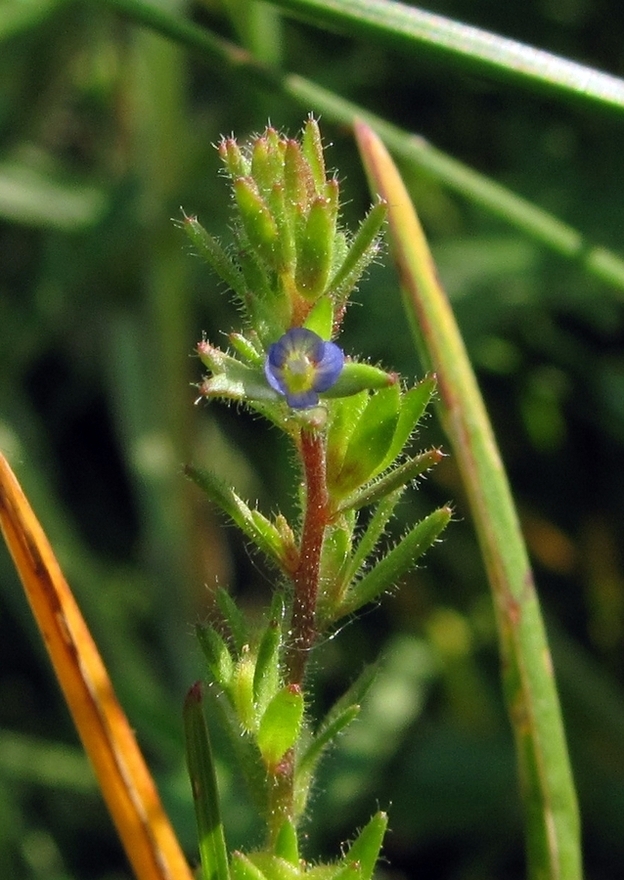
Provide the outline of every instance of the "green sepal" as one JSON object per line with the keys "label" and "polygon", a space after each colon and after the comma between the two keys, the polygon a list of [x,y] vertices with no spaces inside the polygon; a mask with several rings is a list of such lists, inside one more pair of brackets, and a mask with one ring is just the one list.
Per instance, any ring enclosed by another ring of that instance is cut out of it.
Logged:
{"label": "green sepal", "polygon": [[286,204],[291,206],[293,221],[293,226],[296,226],[296,215],[303,216],[304,210],[315,193],[314,182],[309,165],[305,161],[298,142],[291,139],[286,142],[284,158],[284,176]]}
{"label": "green sepal", "polygon": [[201,225],[196,217],[184,215],[183,220],[180,224],[196,249],[223,281],[244,301],[248,292],[243,275],[218,240],[209,234]]}
{"label": "green sepal", "polygon": [[288,817],[283,823],[278,832],[275,840],[274,849],[275,856],[284,860],[294,866],[299,866],[299,852],[297,832],[294,824]]}
{"label": "green sepal", "polygon": [[371,880],[381,849],[388,821],[387,814],[381,811],[372,817],[349,848],[342,861],[346,863],[358,863],[360,867],[362,880]]}
{"label": "green sepal", "polygon": [[380,390],[370,396],[366,407],[362,413],[351,437],[340,471],[328,485],[330,496],[334,499],[341,497],[353,491],[378,474],[394,436],[397,424],[400,401],[400,389],[397,383],[387,388]]}
{"label": "green sepal", "polygon": [[337,870],[331,875],[330,880],[362,880],[362,873],[361,864],[356,860],[351,860],[345,857],[340,862]]}
{"label": "green sepal", "polygon": [[365,363],[347,360],[337,380],[331,388],[320,394],[323,399],[335,399],[355,395],[365,390],[373,390],[382,389],[397,384],[397,374],[389,373],[375,366]]}
{"label": "green sepal", "polygon": [[343,263],[337,270],[328,284],[328,288],[337,304],[344,303],[357,284],[365,270],[378,253],[378,237],[385,220],[387,209],[385,202],[377,202],[371,209],[360,225],[358,230],[350,245]]}
{"label": "green sepal", "polygon": [[437,382],[435,375],[431,374],[423,379],[413,387],[402,393],[398,421],[395,433],[385,461],[381,465],[381,471],[385,470],[400,454],[414,431],[435,391]]}
{"label": "green sepal", "polygon": [[338,185],[336,181],[334,198],[318,197],[311,204],[302,233],[297,243],[297,263],[295,280],[299,293],[305,298],[313,301],[324,292],[333,264],[333,244],[336,226],[338,202]]}
{"label": "green sepal", "polygon": [[266,880],[302,880],[302,873],[299,866],[296,866],[287,860],[267,851],[258,851],[250,854],[250,860],[262,873]]}
{"label": "green sepal", "polygon": [[265,265],[272,268],[276,268],[276,260],[279,250],[277,225],[265,201],[260,194],[257,186],[252,178],[246,177],[234,179],[233,188],[240,219],[250,244]]}
{"label": "green sepal", "polygon": [[267,876],[244,854],[236,850],[232,855],[230,864],[231,880],[268,880]]}
{"label": "green sepal", "polygon": [[326,296],[322,296],[317,301],[309,312],[303,325],[307,329],[314,332],[324,340],[327,341],[331,338],[334,320],[334,311],[333,304],[330,298]]}
{"label": "green sepal", "polygon": [[238,661],[235,666],[231,681],[231,686],[228,693],[230,697],[243,731],[248,732],[254,732],[257,728],[257,716],[254,698],[254,684],[255,660],[248,647],[245,646]]}
{"label": "green sepal", "polygon": [[251,175],[256,183],[259,190],[265,198],[273,189],[275,185],[281,183],[283,178],[284,151],[281,140],[274,129],[267,129],[264,135],[257,138],[254,142],[251,157]]}
{"label": "green sepal", "polygon": [[338,505],[338,511],[344,511],[358,509],[378,502],[383,498],[400,488],[405,486],[441,461],[444,456],[441,450],[436,448],[421,453],[389,471],[378,479],[351,494]]}
{"label": "green sepal", "polygon": [[228,335],[228,340],[239,356],[243,358],[251,366],[263,366],[265,357],[265,353],[261,350],[259,342],[253,341],[239,333],[233,332]]}
{"label": "green sepal", "polygon": [[266,199],[278,229],[283,279],[288,278],[287,283],[294,287],[294,276],[296,269],[297,255],[295,239],[295,230],[293,216],[286,203],[285,189],[283,182],[275,184],[271,190],[266,195]]}
{"label": "green sepal", "polygon": [[292,548],[286,546],[281,534],[273,524],[257,510],[252,510],[225,481],[208,470],[190,465],[186,465],[185,474],[202,489],[212,502],[216,504],[266,556],[272,562],[282,569],[292,553]]}
{"label": "green sepal", "polygon": [[218,152],[226,167],[228,173],[232,179],[248,176],[250,172],[250,162],[241,151],[235,138],[231,137],[227,138],[222,138],[218,146]]}
{"label": "green sepal", "polygon": [[339,609],[339,616],[351,613],[372,601],[396,583],[416,562],[421,555],[432,545],[449,522],[452,512],[449,507],[441,507],[422,520],[407,533],[392,550],[388,553],[360,580],[350,587]]}
{"label": "green sepal", "polygon": [[249,645],[250,638],[249,627],[244,615],[227,590],[222,587],[218,587],[215,593],[215,598],[217,606],[223,617],[223,619],[229,630],[237,655],[240,657],[244,648]]}
{"label": "green sepal", "polygon": [[220,813],[216,774],[208,732],[202,706],[202,691],[200,683],[196,683],[190,690],[185,701],[183,714],[185,733],[187,764],[193,796],[198,832],[200,857],[203,880],[229,880],[228,860],[223,828]]}
{"label": "green sepal", "polygon": [[310,115],[305,124],[301,141],[301,147],[303,155],[311,171],[314,182],[317,192],[321,193],[323,187],[326,182],[326,172],[324,158],[324,152],[320,130],[317,121]]}
{"label": "green sepal", "polygon": [[268,402],[280,402],[280,396],[269,385],[260,364],[254,367],[245,364],[203,340],[196,348],[202,362],[213,374],[205,378],[199,388],[201,396],[208,398],[220,398],[248,402],[256,400]]}
{"label": "green sepal", "polygon": [[261,717],[278,689],[280,682],[280,649],[282,641],[282,629],[284,613],[284,601],[281,593],[274,593],[268,622],[259,644],[258,649],[253,683],[254,699],[258,716]]}
{"label": "green sepal", "polygon": [[224,639],[211,625],[199,624],[196,628],[197,637],[211,673],[214,680],[223,690],[227,691],[230,686],[234,669],[234,662],[229,649]]}
{"label": "green sepal", "polygon": [[304,709],[304,700],[301,688],[293,684],[285,687],[278,691],[270,702],[260,721],[257,736],[258,747],[268,767],[272,768],[276,767],[285,754],[296,742],[302,725]]}

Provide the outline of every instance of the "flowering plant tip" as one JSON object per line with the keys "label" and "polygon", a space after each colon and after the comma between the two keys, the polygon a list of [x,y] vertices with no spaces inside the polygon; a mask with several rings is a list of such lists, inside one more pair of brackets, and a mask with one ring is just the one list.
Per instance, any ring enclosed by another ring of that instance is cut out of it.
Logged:
{"label": "flowering plant tip", "polygon": [[336,383],[344,364],[344,354],[341,348],[333,342],[325,341],[313,331],[300,327],[296,327],[289,330],[276,342],[269,347],[264,369],[268,383],[276,391],[285,397],[289,406],[296,409],[304,409],[316,406],[319,401],[319,394],[329,389]]}

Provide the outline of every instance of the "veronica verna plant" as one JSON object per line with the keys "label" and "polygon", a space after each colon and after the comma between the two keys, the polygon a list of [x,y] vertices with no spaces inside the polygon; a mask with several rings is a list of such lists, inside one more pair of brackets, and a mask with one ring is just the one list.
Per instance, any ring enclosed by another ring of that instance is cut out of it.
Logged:
{"label": "veronica verna plant", "polygon": [[[327,746],[355,719],[371,677],[366,671],[320,722],[313,723],[306,713],[306,673],[310,654],[323,635],[335,630],[341,621],[392,588],[443,531],[452,512],[443,506],[410,529],[391,549],[380,549],[380,542],[403,490],[441,458],[438,448],[412,455],[406,449],[436,385],[432,375],[407,388],[397,375],[350,356],[337,342],[350,296],[379,248],[379,237],[386,211],[384,203],[375,204],[352,237],[339,226],[339,180],[327,175],[318,123],[310,116],[299,140],[287,138],[270,127],[243,150],[233,137],[223,139],[218,148],[231,184],[236,209],[234,249],[228,251],[190,216],[182,222],[195,247],[233,291],[244,315],[244,331],[230,334],[227,352],[203,338],[196,350],[208,372],[199,387],[199,399],[236,402],[262,415],[289,437],[300,465],[300,518],[291,525],[281,513],[270,518],[247,504],[217,475],[192,465],[187,473],[266,558],[275,572],[273,596],[261,627],[252,626],[225,590],[216,591],[217,618],[197,628],[211,684],[246,780],[266,826],[266,848],[252,853],[227,853],[218,810],[218,798],[199,684],[190,691],[185,708],[188,760],[198,819],[202,868],[205,880],[286,880],[301,875],[370,880],[386,828],[385,813],[376,814],[334,864],[312,866],[300,859],[298,834],[317,764]],[[366,508],[365,526],[357,519]]]}

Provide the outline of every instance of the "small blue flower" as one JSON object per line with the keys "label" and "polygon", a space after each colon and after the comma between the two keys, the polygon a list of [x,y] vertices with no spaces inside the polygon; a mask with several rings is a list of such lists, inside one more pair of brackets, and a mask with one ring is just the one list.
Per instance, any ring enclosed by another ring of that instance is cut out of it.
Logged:
{"label": "small blue flower", "polygon": [[289,406],[296,409],[303,409],[315,406],[319,403],[319,393],[328,390],[337,381],[344,363],[344,353],[335,343],[325,341],[315,333],[305,328],[297,327],[289,330],[275,343],[270,346],[264,368],[265,374],[270,386],[279,393],[285,396]]}

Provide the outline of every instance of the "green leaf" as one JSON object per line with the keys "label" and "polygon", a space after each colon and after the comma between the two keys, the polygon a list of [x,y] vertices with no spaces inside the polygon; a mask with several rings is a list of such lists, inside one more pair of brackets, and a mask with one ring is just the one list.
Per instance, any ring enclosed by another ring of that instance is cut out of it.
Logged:
{"label": "green leaf", "polygon": [[311,776],[316,764],[327,747],[332,744],[343,730],[356,719],[360,712],[360,706],[356,704],[347,707],[322,728],[306,749],[298,765],[297,770],[298,782],[302,776],[305,780]]}
{"label": "green leaf", "polygon": [[201,397],[212,398],[213,397],[250,403],[256,400],[266,402],[280,402],[280,397],[269,385],[260,364],[254,367],[243,363],[210,344],[206,339],[197,345],[197,351],[202,362],[213,373],[201,383],[200,391]]}
{"label": "green leaf", "polygon": [[279,857],[271,852],[265,851],[251,853],[250,859],[262,872],[264,876],[268,880],[303,880],[301,866],[292,864],[289,860]]}
{"label": "green leaf", "polygon": [[276,693],[280,683],[280,649],[282,641],[282,629],[284,613],[284,601],[281,593],[275,593],[272,602],[269,620],[261,639],[258,649],[253,682],[254,700],[259,717],[263,715],[270,701]]}
{"label": "green leaf", "polygon": [[248,177],[234,179],[233,187],[239,215],[249,242],[267,267],[276,268],[276,258],[279,254],[278,233],[277,225],[265,201],[260,194],[254,180]]}
{"label": "green leaf", "polygon": [[243,853],[237,851],[232,854],[230,868],[231,870],[232,880],[268,880],[267,876]]}
{"label": "green leaf", "polygon": [[279,858],[283,859],[294,866],[299,867],[299,852],[297,832],[294,824],[290,819],[286,819],[279,830],[275,842],[274,849],[275,855]]}
{"label": "green leaf", "polygon": [[216,603],[229,629],[237,653],[239,657],[245,647],[249,645],[250,637],[249,628],[244,615],[227,590],[221,587],[218,587],[215,594]]}
{"label": "green leaf", "polygon": [[337,509],[343,511],[361,508],[376,503],[396,490],[404,487],[442,460],[444,454],[438,449],[433,449],[422,453],[397,466],[373,482],[354,492],[340,503]]}
{"label": "green leaf", "polygon": [[389,373],[373,365],[347,360],[337,380],[331,388],[321,394],[322,399],[333,399],[356,395],[364,390],[373,390],[386,388],[397,383],[397,374]]}
{"label": "green leaf", "polygon": [[384,223],[387,209],[384,203],[378,202],[369,212],[361,224],[354,238],[350,244],[345,260],[335,273],[328,284],[328,288],[337,303],[344,303],[356,286],[362,275],[378,253],[378,237]]}
{"label": "green leaf", "polygon": [[322,194],[326,181],[326,175],[324,153],[321,134],[318,123],[314,117],[310,115],[305,123],[301,145],[302,153],[310,168],[315,185],[317,193]]}
{"label": "green leaf", "polygon": [[305,328],[314,332],[323,339],[327,341],[331,339],[334,320],[334,310],[332,301],[329,296],[324,296],[319,298],[310,311],[303,325]]}
{"label": "green leaf", "polygon": [[361,414],[351,438],[340,470],[330,484],[328,479],[330,493],[333,498],[343,496],[354,490],[375,476],[386,456],[396,430],[400,401],[400,387],[396,384],[376,392],[370,396],[366,407]]}
{"label": "green leaf", "polygon": [[212,626],[200,624],[196,628],[197,637],[215,682],[226,692],[231,682],[234,667],[234,663],[228,647],[221,635]]}
{"label": "green leaf", "polygon": [[218,240],[207,232],[195,216],[184,216],[180,225],[199,253],[219,276],[244,302],[248,292],[242,275]]}
{"label": "green leaf", "polygon": [[335,482],[342,467],[351,437],[362,413],[368,402],[368,394],[365,389],[352,396],[339,398],[333,401],[330,409],[331,417],[327,432],[327,480],[329,486]]}
{"label": "green leaf", "polygon": [[365,529],[356,546],[349,563],[343,575],[343,584],[341,585],[343,590],[351,583],[372,555],[386,527],[403,492],[403,488],[399,488],[383,497],[375,509],[367,524]]}
{"label": "green leaf", "polygon": [[267,765],[271,768],[276,767],[285,754],[295,743],[299,735],[303,719],[304,705],[303,693],[298,685],[288,685],[280,690],[272,699],[260,721],[257,737],[258,746]]}
{"label": "green leaf", "polygon": [[378,598],[380,594],[389,589],[405,574],[435,541],[451,519],[451,509],[443,506],[422,520],[400,540],[398,544],[385,556],[360,580],[349,589],[339,610],[341,616],[351,613],[366,604]]}
{"label": "green leaf", "polygon": [[386,813],[380,811],[374,816],[361,831],[343,858],[343,862],[351,863],[356,862],[360,864],[362,880],[371,880],[380,852],[388,821]]}
{"label": "green leaf", "polygon": [[188,770],[191,783],[198,830],[200,855],[203,880],[229,880],[228,860],[219,806],[219,799],[215,769],[207,728],[202,707],[202,693],[200,684],[196,683],[189,691],[184,706],[184,721]]}
{"label": "green leaf", "polygon": [[313,301],[324,292],[333,262],[333,245],[336,228],[338,201],[338,182],[334,181],[333,198],[317,197],[310,206],[302,236],[298,242],[298,251],[296,273],[296,283],[301,296]]}
{"label": "green leaf", "polygon": [[255,659],[247,646],[244,646],[240,658],[235,666],[231,681],[231,686],[228,696],[230,696],[242,729],[246,733],[254,732],[257,728],[257,716],[254,698]]}
{"label": "green leaf", "polygon": [[428,375],[416,385],[401,395],[400,411],[396,430],[386,458],[381,466],[380,471],[385,470],[401,453],[423,415],[436,387],[436,380],[434,375]]}
{"label": "green leaf", "polygon": [[252,510],[247,505],[226,482],[210,471],[187,464],[185,474],[203,490],[213,503],[217,505],[265,555],[271,561],[282,569],[289,556],[289,550],[277,528],[257,510]]}

